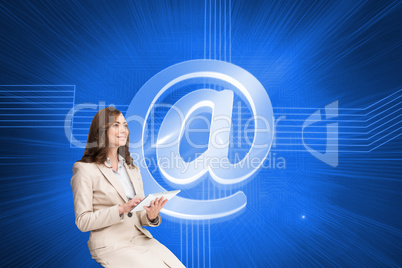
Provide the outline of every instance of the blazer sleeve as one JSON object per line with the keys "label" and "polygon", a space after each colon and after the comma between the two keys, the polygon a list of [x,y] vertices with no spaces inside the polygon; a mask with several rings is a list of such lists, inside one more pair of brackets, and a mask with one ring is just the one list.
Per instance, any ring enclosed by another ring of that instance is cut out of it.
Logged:
{"label": "blazer sleeve", "polygon": [[94,230],[110,226],[119,223],[123,221],[119,214],[118,205],[113,206],[105,209],[101,209],[95,212],[93,210],[93,195],[92,180],[90,175],[85,168],[85,164],[77,162],[73,165],[73,174],[71,182],[73,193],[75,216],[75,222],[80,231],[85,232]]}
{"label": "blazer sleeve", "polygon": [[141,226],[143,226],[156,227],[160,225],[162,220],[160,215],[159,213],[157,217],[152,223],[148,218],[145,210],[143,210],[138,212],[137,213],[138,217],[139,215]]}

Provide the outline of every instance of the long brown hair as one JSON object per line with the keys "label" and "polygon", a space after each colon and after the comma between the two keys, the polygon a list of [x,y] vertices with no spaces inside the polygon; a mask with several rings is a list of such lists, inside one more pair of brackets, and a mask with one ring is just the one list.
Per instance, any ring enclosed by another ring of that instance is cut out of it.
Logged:
{"label": "long brown hair", "polygon": [[[109,128],[114,124],[116,117],[123,113],[113,107],[108,107],[98,111],[94,117],[91,123],[90,127],[86,146],[83,157],[77,162],[104,164],[107,158],[107,149],[109,145],[108,135],[107,135]],[[137,168],[133,163],[133,159],[129,152],[129,137],[127,137],[127,141],[125,145],[118,148],[118,154],[122,156],[125,160],[127,164],[130,168]]]}

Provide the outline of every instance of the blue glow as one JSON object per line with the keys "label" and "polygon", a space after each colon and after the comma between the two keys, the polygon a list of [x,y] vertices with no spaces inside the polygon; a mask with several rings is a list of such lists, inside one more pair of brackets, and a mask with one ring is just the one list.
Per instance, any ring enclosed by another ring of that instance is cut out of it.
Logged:
{"label": "blue glow", "polygon": [[[113,104],[126,115],[133,98],[141,95],[139,111],[145,113],[155,95],[140,94],[139,90],[158,73],[178,63],[196,60],[226,62],[248,72],[260,83],[271,101],[275,124],[271,148],[261,167],[242,184],[223,186],[206,176],[182,191],[180,197],[200,201],[236,196],[236,207],[246,206],[222,221],[174,220],[165,216],[160,227],[151,229],[153,236],[170,249],[189,267],[401,267],[402,231],[402,156],[401,110],[402,106],[402,55],[401,44],[402,6],[400,1],[306,1],[221,0],[191,1],[20,1],[4,0],[0,3],[1,23],[0,76],[1,182],[0,197],[2,210],[0,267],[100,267],[91,257],[87,247],[88,233],[81,233],[74,224],[73,202],[70,184],[73,163],[82,156],[91,120],[98,109]],[[254,139],[254,124],[239,130],[253,113],[252,107],[239,91],[218,79],[198,77],[179,82],[161,96],[158,103],[173,104],[192,91],[203,89],[221,91],[226,89],[234,91],[231,127],[237,130],[230,137],[230,144],[242,144],[241,159],[250,148],[245,141]],[[162,177],[155,162],[157,129],[149,128],[143,154],[150,160],[146,167],[141,167],[144,176],[148,167],[162,188],[169,190],[175,186]],[[331,151],[328,136],[333,130],[332,126],[338,126],[337,162],[319,156]],[[132,118],[130,142],[140,141],[143,126]],[[159,126],[170,109],[160,107],[154,110]],[[322,119],[302,128],[307,119],[314,114]],[[168,81],[162,77],[152,90],[159,91]],[[234,159],[239,150],[229,147],[229,158]],[[144,180],[147,194],[152,190],[151,180]],[[337,115],[332,108],[325,107],[337,102]],[[245,77],[240,73],[233,78],[241,80]]]}

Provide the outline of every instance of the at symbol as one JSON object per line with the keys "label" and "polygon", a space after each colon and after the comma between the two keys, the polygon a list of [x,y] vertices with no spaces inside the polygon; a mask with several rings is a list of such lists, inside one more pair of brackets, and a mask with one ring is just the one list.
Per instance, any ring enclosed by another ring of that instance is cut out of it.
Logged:
{"label": "at symbol", "polygon": [[[161,96],[175,85],[184,81],[194,79],[209,79],[222,87],[229,84],[231,90],[225,90],[218,91],[208,88],[192,92],[175,103],[175,110],[181,111],[182,115],[171,110],[167,114],[160,128],[156,148],[158,157],[178,157],[180,162],[179,142],[183,134],[183,126],[188,118],[197,110],[207,108],[212,111],[210,145],[208,149],[201,157],[217,157],[218,159],[227,158],[228,149],[227,144],[230,127],[230,121],[221,119],[226,117],[230,119],[234,93],[242,97],[248,104],[253,115],[254,137],[249,150],[243,159],[237,163],[230,163],[230,161],[222,161],[223,165],[215,168],[210,165],[195,165],[195,160],[190,163],[186,172],[175,167],[166,168],[158,167],[162,174],[169,182],[177,186],[189,184],[195,182],[205,175],[209,175],[217,183],[223,185],[238,185],[252,176],[262,164],[269,152],[273,138],[273,112],[271,103],[267,93],[259,81],[247,71],[231,63],[213,60],[193,60],[174,65],[158,73],[145,84],[136,95],[131,103],[127,112],[126,118],[133,116],[147,120],[153,107]],[[198,200],[180,197],[176,197],[169,201],[162,212],[174,218],[201,220],[221,218],[236,213],[246,206],[247,198],[241,190],[223,198],[204,200]],[[138,141],[139,146],[131,146],[130,150],[141,158],[145,156],[144,149],[147,127],[144,122],[141,131],[130,131],[130,141]],[[166,191],[155,179],[150,170],[141,169],[146,193]],[[249,165],[250,161],[253,161],[253,165]]]}

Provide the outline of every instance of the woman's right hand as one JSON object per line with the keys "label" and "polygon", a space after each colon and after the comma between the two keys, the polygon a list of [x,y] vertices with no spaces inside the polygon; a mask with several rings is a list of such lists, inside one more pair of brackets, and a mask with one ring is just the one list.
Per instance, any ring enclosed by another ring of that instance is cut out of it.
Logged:
{"label": "woman's right hand", "polygon": [[144,199],[142,198],[134,198],[128,201],[128,202],[124,204],[119,206],[119,214],[127,213],[133,209],[136,206]]}

